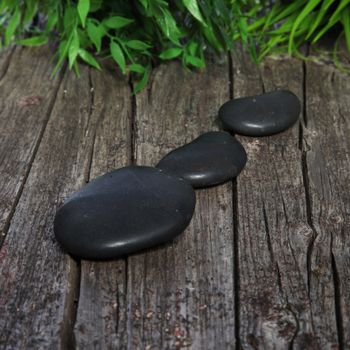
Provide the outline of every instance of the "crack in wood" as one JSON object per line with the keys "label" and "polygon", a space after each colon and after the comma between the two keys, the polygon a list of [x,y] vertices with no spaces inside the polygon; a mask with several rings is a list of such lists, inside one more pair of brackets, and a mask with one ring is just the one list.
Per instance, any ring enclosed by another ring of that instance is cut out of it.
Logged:
{"label": "crack in wood", "polygon": [[270,255],[271,263],[274,265],[276,273],[276,280],[281,296],[284,296],[281,276],[280,270],[278,262],[275,258],[274,251],[272,245],[269,226],[268,220],[265,203],[263,199],[262,202],[262,208],[264,224],[266,236],[266,240],[268,249]]}
{"label": "crack in wood", "polygon": [[137,133],[136,126],[136,117],[137,107],[136,96],[134,92],[134,86],[130,76],[129,78],[129,82],[128,83],[130,88],[131,100],[131,109],[130,128],[131,132],[130,143],[130,162],[132,165],[136,164],[137,160],[136,149],[135,150],[136,144],[136,131]]}
{"label": "crack in wood", "polygon": [[300,123],[299,134],[299,147],[302,153],[301,159],[302,165],[302,173],[304,190],[306,207],[306,216],[307,222],[313,233],[307,247],[307,276],[308,294],[310,299],[311,281],[312,270],[311,267],[311,262],[314,245],[317,236],[317,232],[314,226],[312,216],[312,200],[310,192],[310,187],[308,175],[307,158],[307,151],[304,144],[304,128],[306,129],[308,125],[307,114],[307,95],[306,80],[307,74],[306,65],[303,61],[303,84],[303,90],[302,113],[303,123],[304,124]]}
{"label": "crack in wood", "polygon": [[307,96],[306,79],[307,73],[306,64],[304,60],[302,63],[302,66],[303,77],[302,86],[303,97],[302,106],[302,116],[305,127],[306,129],[308,125],[307,114],[307,107],[306,100]]}
{"label": "crack in wood", "polygon": [[264,224],[266,236],[266,240],[268,249],[270,255],[270,259],[273,264],[277,263],[276,262],[274,255],[274,254],[271,241],[270,233],[267,216],[264,200],[262,198],[262,209]]}
{"label": "crack in wood", "polygon": [[[340,280],[338,271],[334,254],[333,255],[333,251],[331,254],[331,265],[332,269],[333,277],[335,304],[335,312],[337,331],[338,335],[339,349],[340,350],[344,349],[344,333],[343,320],[341,308],[341,303]],[[331,250],[333,243],[333,238],[331,241]]]}
{"label": "crack in wood", "polygon": [[239,241],[238,234],[239,236],[238,227],[238,198],[237,183],[236,178],[232,183],[232,193],[233,215],[233,267],[234,271],[233,272],[234,289],[235,323],[235,333],[236,349],[241,349],[240,336],[240,304],[239,300],[240,286],[240,281],[239,258]]}
{"label": "crack in wood", "polygon": [[234,80],[233,62],[232,57],[230,53],[228,53],[227,58],[229,67],[228,68],[228,80],[229,88],[228,86],[229,92],[229,98],[232,99],[234,98],[234,83],[233,78]]}
{"label": "crack in wood", "polygon": [[[94,153],[97,129],[102,115],[103,115],[103,110],[100,115],[93,131],[93,134],[91,146],[89,154],[88,166],[86,167],[84,176],[86,184],[90,181],[92,165]],[[89,90],[90,94],[89,109],[89,115],[88,119],[90,120],[93,113],[94,107],[94,87],[92,81],[91,72],[91,68],[89,68],[88,79],[89,77]]]}
{"label": "crack in wood", "polygon": [[[233,220],[233,275],[234,289],[235,325],[235,349],[241,349],[240,336],[240,308],[239,297],[240,283],[239,258],[238,217],[238,198],[237,181],[235,178],[232,182],[232,198]],[[232,57],[230,53],[228,53],[228,69],[229,95],[230,99],[234,99],[234,77],[233,62]]]}
{"label": "crack in wood", "polygon": [[298,318],[296,314],[290,304],[288,302],[287,306],[287,310],[291,313],[293,318],[294,318],[295,322],[295,330],[293,335],[288,345],[288,349],[291,350],[295,349],[294,348],[294,343],[300,330],[300,323]]}
{"label": "crack in wood", "polygon": [[[76,349],[76,341],[74,332],[74,328],[76,321],[77,315],[77,311],[79,300],[80,292],[81,270],[81,263],[80,259],[76,259],[78,260],[74,260],[75,265],[72,269],[68,275],[69,287],[67,291],[66,304],[65,309],[66,311],[63,317],[62,322],[62,327],[60,333],[60,337],[63,348],[68,349]],[[71,259],[69,256],[67,259]]]}
{"label": "crack in wood", "polygon": [[312,231],[312,237],[308,243],[307,250],[307,281],[309,298],[310,298],[311,284],[311,277],[312,273],[311,262],[314,246],[317,236],[317,232],[314,226],[312,218],[312,201],[309,188],[308,168],[307,167],[306,152],[304,149],[302,152],[302,170],[304,190],[305,195],[306,207],[306,214],[307,222]]}

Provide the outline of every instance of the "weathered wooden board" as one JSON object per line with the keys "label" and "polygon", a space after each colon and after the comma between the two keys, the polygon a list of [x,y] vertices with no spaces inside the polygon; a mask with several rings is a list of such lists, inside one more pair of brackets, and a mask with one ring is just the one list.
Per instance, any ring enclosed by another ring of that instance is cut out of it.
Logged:
{"label": "weathered wooden board", "polygon": [[[316,329],[320,324],[313,317],[311,302],[317,307],[320,301],[309,298],[309,251],[313,241],[314,233],[308,218],[308,200],[305,188],[299,130],[301,125],[296,125],[291,129],[278,135],[262,138],[239,137],[248,152],[248,165],[237,181],[237,203],[239,255],[239,334],[241,346],[245,348],[287,349],[293,347],[300,349],[311,348],[328,348],[336,343],[334,328],[335,320],[332,314],[327,314],[330,324],[324,334],[330,334],[330,338],[320,337]],[[288,89],[295,92],[303,102],[303,67],[300,61],[283,58],[267,59],[260,70],[238,51],[233,57],[233,91],[235,97],[257,94],[278,89]]]}
{"label": "weathered wooden board", "polygon": [[[350,195],[350,118],[350,77],[325,63],[309,62],[305,64],[289,58],[269,58],[258,70],[240,50],[232,55],[232,67],[227,63],[210,63],[206,71],[193,73],[183,70],[177,62],[155,68],[148,88],[136,97],[131,95],[128,83],[113,72],[96,72],[82,66],[79,80],[72,73],[64,72],[52,80],[48,78],[52,67],[47,58],[48,50],[44,49],[17,49],[0,55],[0,231],[5,233],[0,253],[0,349],[55,348],[70,349],[156,349],[160,348],[223,349],[245,348],[250,349],[350,349]],[[163,155],[206,131],[218,129],[217,110],[232,94],[236,97],[277,89],[288,88],[299,96],[305,106],[298,126],[279,135],[265,138],[239,137],[247,151],[249,160],[246,168],[234,183],[197,191],[197,204],[194,217],[188,229],[173,242],[116,261],[102,262],[75,261],[61,251],[53,236],[52,223],[57,207],[75,190],[102,173],[133,162],[154,166]]]}
{"label": "weathered wooden board", "polygon": [[329,343],[339,343],[340,347],[346,349],[350,348],[350,180],[350,102],[349,98],[350,92],[349,75],[341,72],[330,65],[308,62],[306,66],[306,127],[304,131],[304,148],[310,199],[312,224],[317,234],[310,254],[310,298],[319,303],[313,303],[313,318],[317,324],[317,333]]}
{"label": "weathered wooden board", "polygon": [[[197,191],[197,206],[192,222],[186,231],[172,243],[128,257],[128,279],[127,298],[128,308],[127,321],[128,347],[132,349],[175,348],[192,346],[193,349],[229,349],[235,347],[233,239],[232,204],[231,183],[209,189]],[[155,69],[149,89],[137,96],[136,114],[135,157],[138,164],[155,165],[160,158],[172,149],[188,142],[203,132],[217,128],[216,121],[218,108],[229,96],[228,65],[210,65],[206,71],[201,73],[185,72],[178,63],[167,64]]]}
{"label": "weathered wooden board", "polygon": [[[78,272],[77,265],[68,255],[64,255],[53,236],[52,224],[56,209],[69,194],[83,185],[86,180],[90,165],[93,142],[98,115],[91,113],[91,96],[89,82],[89,70],[82,66],[80,79],[72,73],[66,75],[60,88],[46,128],[19,201],[0,254],[0,347],[7,349],[41,349],[71,348],[72,323],[74,315],[74,300],[78,291]],[[34,122],[27,127],[34,131],[37,127]],[[40,72],[34,67],[30,76]],[[20,124],[17,129],[22,130]],[[43,84],[45,79],[41,78]]]}
{"label": "weathered wooden board", "polygon": [[13,54],[10,50],[3,53],[0,60],[3,64],[0,69],[0,191],[1,195],[0,208],[0,246],[5,236],[17,202],[20,196],[51,112],[61,79],[61,74],[51,80],[50,75],[52,66],[47,58],[48,48],[34,49],[16,48]]}
{"label": "weathered wooden board", "polygon": [[[121,349],[126,340],[125,324],[126,265],[125,260],[121,259],[116,261],[104,262],[81,261],[81,273],[80,294],[75,327],[75,337],[77,349]],[[128,165],[131,160],[132,98],[127,81],[116,74],[107,71],[99,72],[93,71],[91,81],[93,89],[93,97],[92,114],[96,115],[99,121],[97,126],[90,174],[90,180],[108,171]]]}

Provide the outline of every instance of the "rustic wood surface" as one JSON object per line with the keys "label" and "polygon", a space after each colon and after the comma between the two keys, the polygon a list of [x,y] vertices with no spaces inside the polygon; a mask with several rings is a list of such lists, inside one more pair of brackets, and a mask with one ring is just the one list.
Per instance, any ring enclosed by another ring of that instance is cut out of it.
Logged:
{"label": "rustic wood surface", "polygon": [[[82,65],[80,79],[65,68],[52,80],[48,49],[12,48],[0,56],[0,349],[350,349],[350,76],[322,60],[305,62],[285,57],[268,58],[258,69],[241,50],[218,62],[209,62],[206,71],[193,73],[183,70],[177,62],[154,68],[148,88],[136,96],[131,94],[132,86],[126,78],[107,68],[101,73]],[[206,131],[220,129],[216,111],[227,99],[270,91],[276,89],[289,89],[298,95],[303,105],[300,122],[291,129],[276,136],[261,138],[238,137],[248,153],[248,165],[236,180],[223,185],[196,191],[197,205],[191,224],[174,242],[117,260],[104,262],[77,261],[65,254],[54,239],[52,224],[57,207],[72,193],[85,183],[107,171],[130,164],[155,165],[163,155]]]}

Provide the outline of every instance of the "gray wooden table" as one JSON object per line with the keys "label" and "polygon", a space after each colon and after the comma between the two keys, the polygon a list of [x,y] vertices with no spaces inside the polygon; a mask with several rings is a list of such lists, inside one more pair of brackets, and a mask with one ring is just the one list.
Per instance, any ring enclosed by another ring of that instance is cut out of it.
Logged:
{"label": "gray wooden table", "polygon": [[[0,349],[250,349],[350,349],[350,76],[328,63],[281,58],[268,58],[259,69],[240,51],[220,63],[209,63],[206,71],[194,73],[183,70],[178,63],[164,64],[153,71],[148,88],[136,96],[132,95],[130,83],[114,71],[106,69],[101,73],[82,65],[80,79],[64,68],[53,80],[49,78],[52,66],[48,49],[29,49],[18,48],[2,53],[0,59]],[[123,259],[107,262],[76,261],[62,252],[54,238],[52,224],[57,207],[73,192],[90,180],[105,172],[131,163],[153,165],[167,152],[191,140],[206,131],[218,129],[217,112],[221,104],[230,98],[288,88],[298,95],[304,105],[300,123],[290,130],[277,136],[262,138],[238,137],[246,148],[249,160],[243,173],[232,183],[197,191],[197,206],[191,225],[176,241]]]}

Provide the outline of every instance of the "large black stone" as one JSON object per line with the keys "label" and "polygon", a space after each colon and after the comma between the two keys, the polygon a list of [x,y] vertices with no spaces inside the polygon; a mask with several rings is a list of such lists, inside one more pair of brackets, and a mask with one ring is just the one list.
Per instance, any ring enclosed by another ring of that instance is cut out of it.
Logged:
{"label": "large black stone", "polygon": [[157,167],[171,174],[174,174],[187,180],[194,187],[202,187],[215,185],[226,181],[238,175],[245,165],[247,158],[246,153],[242,145],[236,139],[226,132],[209,132],[200,136],[188,144],[174,150],[168,154],[158,163]]}
{"label": "large black stone", "polygon": [[157,168],[132,166],[116,170],[99,177],[71,196],[59,210],[56,215],[54,226],[55,236],[65,250],[75,256],[87,259],[98,259],[115,258],[171,240],[181,233],[189,223],[192,217],[195,206],[195,195],[191,185],[181,178],[168,174]]}
{"label": "large black stone", "polygon": [[236,133],[249,136],[266,136],[281,132],[289,128],[298,120],[301,108],[300,102],[296,95],[289,91],[274,91],[262,95],[240,98],[229,101],[222,105],[219,111],[219,116],[223,123],[225,128]]}

